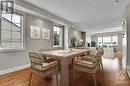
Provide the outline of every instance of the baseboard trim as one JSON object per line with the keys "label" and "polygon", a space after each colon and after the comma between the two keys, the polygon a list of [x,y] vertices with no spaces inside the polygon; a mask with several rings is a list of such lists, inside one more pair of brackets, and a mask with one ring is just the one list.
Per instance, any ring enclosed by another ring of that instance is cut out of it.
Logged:
{"label": "baseboard trim", "polygon": [[0,76],[3,75],[13,72],[24,69],[30,67],[30,64],[26,64],[26,65],[19,66],[7,69],[0,71]]}

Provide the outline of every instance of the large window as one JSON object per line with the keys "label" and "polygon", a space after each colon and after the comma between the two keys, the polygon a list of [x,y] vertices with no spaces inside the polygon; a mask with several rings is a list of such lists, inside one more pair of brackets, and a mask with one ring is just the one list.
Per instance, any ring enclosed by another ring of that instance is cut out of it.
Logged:
{"label": "large window", "polygon": [[0,39],[0,49],[19,49],[23,48],[23,15],[15,13],[16,14],[1,14],[0,29],[0,36],[1,34]]}
{"label": "large window", "polygon": [[57,47],[63,47],[63,43],[62,45],[63,41],[63,26],[55,25],[53,27],[53,43],[54,45],[52,46]]}
{"label": "large window", "polygon": [[99,46],[108,47],[116,46],[118,43],[118,36],[117,35],[114,35],[110,36],[99,36],[98,39],[98,44]]}

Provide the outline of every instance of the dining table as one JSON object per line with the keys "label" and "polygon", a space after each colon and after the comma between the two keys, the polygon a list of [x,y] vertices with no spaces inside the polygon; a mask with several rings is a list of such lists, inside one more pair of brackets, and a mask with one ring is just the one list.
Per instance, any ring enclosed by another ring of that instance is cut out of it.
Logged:
{"label": "dining table", "polygon": [[60,62],[60,84],[59,82],[60,85],[58,86],[69,86],[69,65],[70,61],[69,60],[74,57],[78,57],[78,56],[82,55],[90,50],[89,48],[81,48],[83,49],[79,48],[80,49],[70,48],[72,49],[68,49],[56,50],[48,50],[40,52],[40,53],[46,57],[51,57],[59,60]]}

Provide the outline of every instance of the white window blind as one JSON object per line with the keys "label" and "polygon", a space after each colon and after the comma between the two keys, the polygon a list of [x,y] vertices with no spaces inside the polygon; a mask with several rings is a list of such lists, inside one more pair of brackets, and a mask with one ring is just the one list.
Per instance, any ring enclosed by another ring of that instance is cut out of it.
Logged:
{"label": "white window blind", "polygon": [[0,24],[1,22],[0,27],[0,35],[1,33],[0,42],[0,49],[19,49],[23,48],[23,15],[15,13],[16,14],[1,14],[1,19]]}

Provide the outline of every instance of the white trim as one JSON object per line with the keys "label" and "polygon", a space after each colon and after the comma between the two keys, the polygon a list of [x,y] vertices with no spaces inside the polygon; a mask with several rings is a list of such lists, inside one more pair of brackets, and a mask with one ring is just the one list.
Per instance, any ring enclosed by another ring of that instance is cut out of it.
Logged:
{"label": "white trim", "polygon": [[0,75],[2,75],[6,74],[20,70],[30,67],[30,64],[27,64],[25,65],[14,67],[0,71]]}
{"label": "white trim", "polygon": [[25,51],[25,48],[13,49],[14,48],[10,49],[12,48],[8,49],[4,49],[0,48],[0,53],[11,52],[16,52],[17,50],[17,52],[21,51]]}

